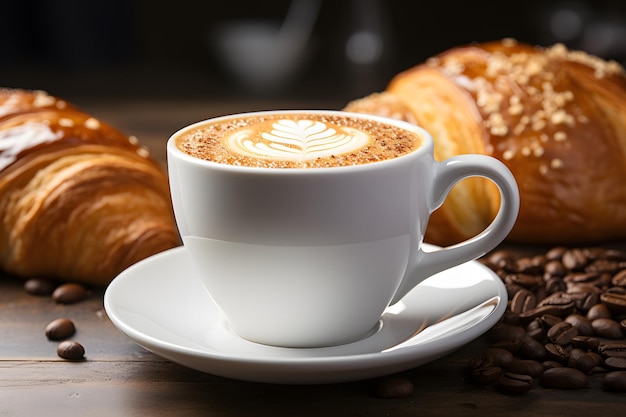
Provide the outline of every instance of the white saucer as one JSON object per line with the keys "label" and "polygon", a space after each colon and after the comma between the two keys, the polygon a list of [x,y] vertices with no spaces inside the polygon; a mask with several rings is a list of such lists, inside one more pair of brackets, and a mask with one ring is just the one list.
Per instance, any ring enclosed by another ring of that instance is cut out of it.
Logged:
{"label": "white saucer", "polygon": [[343,382],[376,377],[403,371],[437,359],[478,337],[495,324],[505,311],[507,300],[506,290],[500,279],[489,269],[475,260],[433,276],[422,283],[400,301],[386,311],[377,330],[363,340],[340,346],[305,349],[284,348],[262,345],[242,339],[230,331],[219,310],[193,271],[185,248],[179,247],[151,257],[132,266],[118,276],[106,290],[103,306],[116,327],[140,345],[158,355],[185,366],[218,376],[258,382],[303,384]]}

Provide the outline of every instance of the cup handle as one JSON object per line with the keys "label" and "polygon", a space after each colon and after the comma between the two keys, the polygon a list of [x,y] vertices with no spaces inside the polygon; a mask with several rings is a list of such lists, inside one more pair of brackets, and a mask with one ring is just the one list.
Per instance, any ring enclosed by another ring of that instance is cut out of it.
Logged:
{"label": "cup handle", "polygon": [[479,234],[460,243],[436,250],[432,252],[425,252],[421,247],[421,236],[414,244],[420,247],[410,261],[404,278],[390,304],[396,303],[420,282],[433,275],[444,270],[481,257],[501,243],[511,230],[517,218],[519,207],[519,192],[517,184],[512,174],[504,164],[493,157],[482,155],[460,155],[434,164],[433,184],[429,196],[429,214],[441,206],[453,186],[460,180],[471,177],[484,177],[494,182],[500,191],[501,201],[498,213],[490,225]]}

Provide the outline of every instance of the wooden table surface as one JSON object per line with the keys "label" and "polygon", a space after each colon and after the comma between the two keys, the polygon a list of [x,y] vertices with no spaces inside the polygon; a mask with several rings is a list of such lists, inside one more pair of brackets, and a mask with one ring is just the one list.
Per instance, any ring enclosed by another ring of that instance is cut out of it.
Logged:
{"label": "wooden table surface", "polygon": [[[604,391],[598,378],[592,377],[589,387],[581,390],[560,390],[537,387],[525,395],[506,395],[493,388],[473,385],[467,376],[467,361],[489,345],[485,337],[481,337],[440,360],[403,373],[416,386],[412,396],[398,399],[379,398],[374,391],[376,380],[324,385],[277,385],[236,381],[192,370],[165,360],[141,348],[114,327],[103,309],[104,288],[94,288],[87,300],[71,305],[56,304],[51,298],[26,294],[21,279],[0,276],[0,416],[330,416],[464,416],[487,415],[528,416],[561,415],[566,416],[623,415],[626,410],[626,395]],[[141,103],[88,103],[82,106],[96,116],[139,138],[159,158],[164,158],[165,139],[175,130],[196,120],[230,112],[272,108],[260,103],[179,103],[167,106],[157,102]],[[57,342],[47,340],[44,334],[46,324],[59,317],[69,317],[75,322],[78,330],[73,339],[81,342],[86,350],[86,361],[67,362],[56,355]],[[280,107],[303,107],[302,103],[287,103]],[[318,108],[334,106],[319,104]]]}

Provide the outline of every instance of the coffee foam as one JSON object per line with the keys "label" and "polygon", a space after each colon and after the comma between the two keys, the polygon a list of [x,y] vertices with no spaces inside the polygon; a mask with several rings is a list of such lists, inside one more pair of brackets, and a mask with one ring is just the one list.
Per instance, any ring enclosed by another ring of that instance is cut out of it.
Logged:
{"label": "coffee foam", "polygon": [[230,150],[245,156],[275,160],[282,160],[305,161],[356,151],[371,142],[372,138],[364,132],[350,127],[335,126],[316,120],[300,120],[282,119],[273,122],[266,130],[252,129],[242,130],[234,133],[228,138],[226,145]]}
{"label": "coffee foam", "polygon": [[364,164],[397,157],[406,154],[419,147],[421,143],[421,137],[416,133],[376,121],[349,116],[306,114],[277,114],[270,115],[255,115],[207,123],[183,134],[176,139],[176,144],[179,149],[191,156],[220,163],[242,166],[291,168],[296,167],[328,167]]}

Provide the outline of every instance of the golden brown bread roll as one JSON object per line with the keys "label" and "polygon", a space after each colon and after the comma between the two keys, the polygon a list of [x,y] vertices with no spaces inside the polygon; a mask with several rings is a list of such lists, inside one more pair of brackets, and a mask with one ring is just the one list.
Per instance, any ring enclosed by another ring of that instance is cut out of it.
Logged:
{"label": "golden brown bread roll", "polygon": [[167,179],[161,166],[150,158],[147,150],[136,143],[136,139],[126,136],[112,127],[84,113],[65,102],[42,92],[0,88],[0,214],[0,268],[9,273],[24,277],[40,277],[105,285],[128,266],[151,255],[178,245],[178,236],[171,209]]}
{"label": "golden brown bread roll", "polygon": [[[578,51],[569,51],[562,44],[546,48],[532,46],[508,39],[501,41],[453,48],[395,76],[384,91],[349,103],[345,110],[379,114],[402,119],[418,124],[430,131],[435,140],[435,158],[439,160],[463,153],[476,153],[494,156],[505,163],[514,174],[520,189],[521,206],[517,223],[507,239],[514,242],[550,244],[565,244],[603,242],[626,238],[626,76],[621,66]],[[447,245],[476,234],[490,222],[498,208],[499,194],[487,180],[473,179],[458,184],[442,207],[433,215],[427,231],[426,241]]]}

